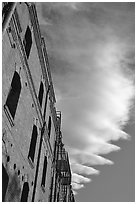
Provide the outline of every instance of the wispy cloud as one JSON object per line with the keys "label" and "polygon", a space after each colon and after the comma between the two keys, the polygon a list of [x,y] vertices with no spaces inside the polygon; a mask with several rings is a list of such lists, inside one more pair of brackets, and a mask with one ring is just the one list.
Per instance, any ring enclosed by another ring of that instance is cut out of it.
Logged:
{"label": "wispy cloud", "polygon": [[81,175],[74,173],[73,172],[72,178],[72,182],[81,183],[86,183],[91,181],[91,179],[89,178],[87,178]]}
{"label": "wispy cloud", "polygon": [[79,174],[91,175],[94,174],[98,175],[99,173],[99,171],[91,167],[86,166],[75,162],[76,163],[71,163],[71,168],[73,172],[77,172]]}
{"label": "wispy cloud", "polygon": [[128,139],[131,137],[122,130],[130,118],[130,111],[132,107],[132,100],[134,96],[133,71],[134,67],[134,3],[47,3],[43,3],[39,14],[41,21],[41,30],[46,39],[50,62],[57,98],[57,108],[62,111],[62,127],[64,142],[67,146],[69,152],[73,174],[72,178],[73,184],[73,188],[76,190],[83,187],[83,183],[92,181],[87,175],[98,174],[100,173],[91,166],[96,165],[113,164],[113,162],[99,155],[107,154],[111,152],[120,150],[120,148],[111,142],[121,139]]}
{"label": "wispy cloud", "polygon": [[72,183],[72,188],[76,190],[83,188],[85,186],[82,184],[76,183]]}
{"label": "wispy cloud", "polygon": [[93,154],[86,149],[83,151],[76,149],[69,149],[71,161],[71,164],[76,164],[77,162],[81,164],[84,164],[89,166],[92,165],[92,166],[95,165],[102,165],[106,164],[111,165],[113,164],[113,162],[105,158],[95,154]]}

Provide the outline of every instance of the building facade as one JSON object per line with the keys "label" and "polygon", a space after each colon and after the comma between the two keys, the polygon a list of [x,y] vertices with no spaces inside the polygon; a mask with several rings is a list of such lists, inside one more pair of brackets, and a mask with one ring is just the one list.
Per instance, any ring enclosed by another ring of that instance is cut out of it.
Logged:
{"label": "building facade", "polygon": [[56,101],[52,81],[49,64],[45,41],[41,35],[35,4],[33,3],[21,3],[3,3],[2,14],[2,32],[2,67],[3,65],[2,78],[2,200],[6,202],[74,202],[74,197],[71,185],[71,172],[68,155],[65,149],[62,141],[61,124],[61,113],[55,109],[55,105]]}

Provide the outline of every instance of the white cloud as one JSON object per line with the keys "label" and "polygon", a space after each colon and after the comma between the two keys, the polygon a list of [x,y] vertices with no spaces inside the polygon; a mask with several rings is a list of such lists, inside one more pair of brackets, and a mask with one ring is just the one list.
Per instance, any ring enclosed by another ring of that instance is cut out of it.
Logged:
{"label": "white cloud", "polygon": [[[120,150],[120,147],[112,144],[112,142],[121,139],[128,139],[131,137],[125,133],[123,129],[130,117],[130,110],[132,106],[132,101],[134,94],[133,76],[131,70],[134,65],[134,57],[130,57],[134,54],[134,23],[132,10],[126,11],[127,7],[122,6],[121,9],[115,9],[114,4],[111,6],[105,4],[87,4],[73,5],[69,3],[65,5],[61,4],[50,4],[49,9],[47,3],[44,11],[44,3],[43,8],[42,23],[48,19],[50,26],[46,25],[44,32],[50,38],[47,40],[49,57],[53,76],[55,90],[58,98],[57,105],[58,109],[62,111],[62,128],[64,143],[67,144],[73,173],[72,178],[73,184],[73,188],[76,189],[83,187],[83,183],[92,181],[83,175],[99,174],[99,172],[90,166],[96,165],[113,164],[113,162],[99,155],[107,154],[111,152]],[[97,8],[93,15],[92,6]],[[66,8],[70,6],[71,9]]]}
{"label": "white cloud", "polygon": [[73,181],[72,186],[72,187],[75,191],[76,190],[83,188],[85,186],[83,184],[75,183]]}
{"label": "white cloud", "polygon": [[93,154],[89,152],[88,153],[86,149],[86,151],[82,151],[74,149],[72,150],[71,148],[70,152],[69,156],[70,156],[71,163],[73,164],[77,163],[82,164],[89,166],[98,165],[105,165],[103,164],[112,165],[113,163],[113,162],[105,158],[95,154]]}
{"label": "white cloud", "polygon": [[99,173],[99,171],[94,168],[80,164],[76,163],[72,163],[71,165],[71,169],[73,173],[83,174],[88,175],[92,175],[93,174],[98,175]]}
{"label": "white cloud", "polygon": [[91,182],[91,179],[85,177],[81,175],[74,173],[72,173],[72,182],[79,183],[86,183]]}

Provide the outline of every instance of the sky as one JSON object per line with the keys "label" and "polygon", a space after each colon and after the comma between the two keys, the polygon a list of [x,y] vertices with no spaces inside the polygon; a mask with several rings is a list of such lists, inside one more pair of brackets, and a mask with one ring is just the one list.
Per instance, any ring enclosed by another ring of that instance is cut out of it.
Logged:
{"label": "sky", "polygon": [[42,34],[45,38],[53,80],[54,87],[57,101],[56,108],[62,112],[62,127],[63,139],[65,146],[69,153],[72,172],[72,184],[76,199],[76,201],[105,202],[134,202],[134,103],[134,86],[135,52],[134,39],[135,15],[133,2],[110,2],[106,3],[96,2],[43,2],[37,4],[38,17]]}

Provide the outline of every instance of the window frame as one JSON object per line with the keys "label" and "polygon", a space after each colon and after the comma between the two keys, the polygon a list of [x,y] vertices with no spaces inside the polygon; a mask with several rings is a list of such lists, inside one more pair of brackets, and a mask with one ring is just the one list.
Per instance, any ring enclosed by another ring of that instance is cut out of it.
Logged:
{"label": "window frame", "polygon": [[32,130],[31,138],[29,150],[28,157],[29,162],[32,168],[34,168],[34,163],[36,148],[37,143],[38,133],[37,127],[34,123]]}
{"label": "window frame", "polygon": [[47,156],[44,156],[43,170],[42,173],[41,186],[44,192],[45,188],[45,185],[46,181],[47,171],[48,163]]}
{"label": "window frame", "polygon": [[[32,41],[33,43],[32,38],[32,33],[30,28],[29,25],[28,25],[26,29],[25,36],[24,34],[23,44],[24,46],[27,59],[29,59],[30,54],[32,46]],[[29,38],[28,40],[26,39]]]}
{"label": "window frame", "polygon": [[52,121],[51,120],[51,116],[49,114],[48,127],[48,134],[50,140],[51,131]]}
{"label": "window frame", "polygon": [[42,105],[44,93],[44,86],[42,80],[40,84],[39,91],[38,98],[41,109],[42,107]]}
{"label": "window frame", "polygon": [[22,87],[21,84],[21,80],[20,76],[17,71],[15,71],[12,79],[8,94],[6,101],[4,105],[4,110],[7,117],[12,127],[13,125],[14,127],[14,122],[13,122],[15,118],[17,109],[18,107],[21,91]]}

